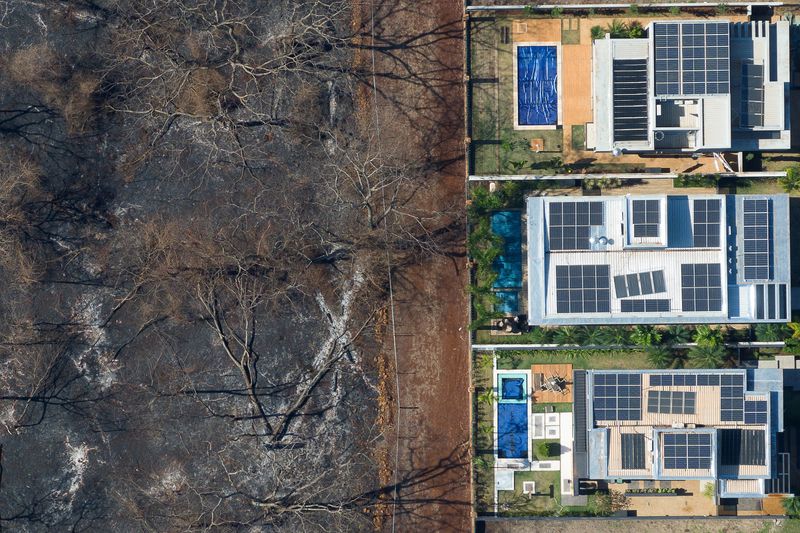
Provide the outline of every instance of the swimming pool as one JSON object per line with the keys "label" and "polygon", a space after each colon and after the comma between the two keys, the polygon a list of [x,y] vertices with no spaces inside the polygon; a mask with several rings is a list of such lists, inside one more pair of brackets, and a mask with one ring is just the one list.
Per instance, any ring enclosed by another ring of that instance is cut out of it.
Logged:
{"label": "swimming pool", "polygon": [[517,314],[519,310],[519,290],[496,290],[494,293],[497,298],[497,302],[494,306],[494,310],[505,315],[510,315]]}
{"label": "swimming pool", "polygon": [[556,46],[533,45],[533,46],[517,46],[517,86],[518,124],[528,126],[557,125],[558,119],[558,51]]}
{"label": "swimming pool", "polygon": [[492,286],[498,289],[521,288],[522,282],[521,219],[521,213],[517,211],[499,211],[491,214],[491,231],[503,239],[503,248],[501,254],[495,259],[493,266],[498,275]]}
{"label": "swimming pool", "polygon": [[527,374],[497,374],[499,396],[497,404],[497,425],[498,433],[497,450],[498,458],[511,459],[528,459],[528,427]]}
{"label": "swimming pool", "polygon": [[503,458],[526,459],[528,456],[528,408],[526,404],[512,403],[498,403],[498,458]]}

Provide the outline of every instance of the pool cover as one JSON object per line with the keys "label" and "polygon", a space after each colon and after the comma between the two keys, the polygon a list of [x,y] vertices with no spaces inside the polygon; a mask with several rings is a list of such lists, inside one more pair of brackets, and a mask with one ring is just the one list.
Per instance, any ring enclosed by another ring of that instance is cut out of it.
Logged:
{"label": "pool cover", "polygon": [[520,125],[556,125],[558,120],[558,95],[557,50],[555,46],[518,46],[517,51],[518,73],[518,117]]}
{"label": "pool cover", "polygon": [[503,249],[501,255],[495,259],[493,266],[498,275],[493,284],[493,288],[521,288],[522,284],[521,229],[521,215],[519,211],[500,211],[492,214],[491,219],[491,228],[493,233],[503,238]]}
{"label": "pool cover", "polygon": [[501,402],[497,404],[498,414],[498,458],[510,458],[523,459],[528,457],[528,408],[527,403],[505,403]]}

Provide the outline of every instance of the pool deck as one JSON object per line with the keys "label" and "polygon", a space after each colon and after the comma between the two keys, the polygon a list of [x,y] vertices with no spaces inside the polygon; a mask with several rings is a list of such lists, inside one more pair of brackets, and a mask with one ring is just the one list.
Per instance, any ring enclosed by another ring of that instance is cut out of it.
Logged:
{"label": "pool deck", "polygon": [[536,374],[542,374],[545,379],[552,376],[562,377],[566,379],[566,391],[564,394],[557,392],[546,390],[535,390],[532,394],[533,403],[571,403],[573,399],[572,387],[573,381],[573,366],[570,362],[565,364],[534,364],[531,368],[531,375],[533,380]]}

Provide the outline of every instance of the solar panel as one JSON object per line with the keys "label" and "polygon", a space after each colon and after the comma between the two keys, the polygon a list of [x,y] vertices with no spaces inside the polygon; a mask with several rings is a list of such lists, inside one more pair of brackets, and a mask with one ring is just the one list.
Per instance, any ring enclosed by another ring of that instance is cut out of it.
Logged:
{"label": "solar panel", "polygon": [[722,297],[720,265],[715,263],[709,264],[681,264],[682,298],[682,310],[703,312],[714,311],[720,311],[722,307]]}
{"label": "solar panel", "polygon": [[673,391],[652,390],[648,392],[647,413],[674,414],[695,414],[696,404],[696,393],[689,391]]}
{"label": "solar panel", "polygon": [[594,374],[593,397],[594,419],[608,421],[641,420],[641,374],[611,374]]}
{"label": "solar panel", "polygon": [[627,470],[634,469],[645,469],[645,436],[642,434],[621,434],[621,441],[622,468]]}
{"label": "solar panel", "polygon": [[626,281],[628,292],[630,296],[637,296],[641,294],[639,283],[639,278],[637,274],[626,274]]}
{"label": "solar panel", "polygon": [[766,464],[766,432],[762,430],[732,429],[725,429],[719,428],[717,432],[718,438],[718,446],[720,457],[719,461],[721,465],[731,466],[752,465],[762,466]]}
{"label": "solar panel", "polygon": [[690,95],[727,94],[729,90],[729,25],[725,23],[654,23],[655,76],[656,96],[671,95]]}
{"label": "solar panel", "polygon": [[693,433],[665,433],[662,437],[663,453],[663,465],[665,469],[710,469],[712,452],[711,447],[711,435],[706,433],[699,434]]}
{"label": "solar panel", "polygon": [[[629,274],[625,279],[631,279],[634,286],[634,292],[629,295],[634,296],[639,294],[644,295],[654,294],[655,293],[666,292],[663,270],[653,271],[643,272],[636,274]],[[627,288],[626,292],[630,292]],[[635,294],[637,290],[638,294]]]}
{"label": "solar panel", "polygon": [[742,422],[744,417],[744,383],[741,375],[736,375],[726,374],[721,376],[721,387],[720,391],[721,397],[721,420],[727,422]]}
{"label": "solar panel", "polygon": [[549,235],[549,247],[550,251],[565,250],[588,250],[592,248],[589,239],[592,226],[603,226],[603,207],[602,202],[592,201],[584,202],[550,202],[549,207],[549,217],[548,221]]}
{"label": "solar panel", "polygon": [[720,246],[720,201],[716,199],[702,199],[693,201],[693,243],[694,247],[713,247],[715,248]]}
{"label": "solar panel", "polygon": [[744,422],[747,424],[767,424],[767,401],[758,400],[754,401],[744,401]]}
{"label": "solar panel", "polygon": [[642,312],[646,313],[665,312],[670,312],[670,299],[623,299],[621,302],[621,312],[626,313]]}
{"label": "solar panel", "polygon": [[556,269],[556,313],[606,313],[610,311],[609,300],[610,296],[609,279],[609,265],[558,265]]}
{"label": "solar panel", "polygon": [[632,205],[633,231],[634,237],[659,237],[660,212],[660,204],[658,200],[633,200]]}
{"label": "solar panel", "polygon": [[749,281],[756,280],[772,280],[771,219],[771,199],[744,199],[743,204],[743,251],[744,279]]}
{"label": "solar panel", "polygon": [[664,272],[662,270],[652,271],[653,287],[654,293],[666,292]]}
{"label": "solar panel", "polygon": [[750,61],[746,61],[741,63],[741,118],[740,122],[742,127],[759,127],[764,125],[764,69],[763,65],[757,65]]}
{"label": "solar panel", "polygon": [[647,63],[646,59],[614,59],[613,64],[613,132],[615,141],[648,141]]}

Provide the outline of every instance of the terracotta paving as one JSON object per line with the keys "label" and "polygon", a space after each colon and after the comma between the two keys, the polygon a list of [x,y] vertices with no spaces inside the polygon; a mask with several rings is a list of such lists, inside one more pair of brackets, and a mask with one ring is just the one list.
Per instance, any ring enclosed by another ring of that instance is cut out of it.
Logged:
{"label": "terracotta paving", "polygon": [[564,393],[546,390],[535,390],[532,395],[534,403],[559,403],[572,402],[573,397],[572,394],[572,374],[573,366],[570,362],[566,364],[534,364],[531,368],[532,375],[538,374],[542,374],[544,380],[550,377],[561,377],[566,379],[566,392]]}

